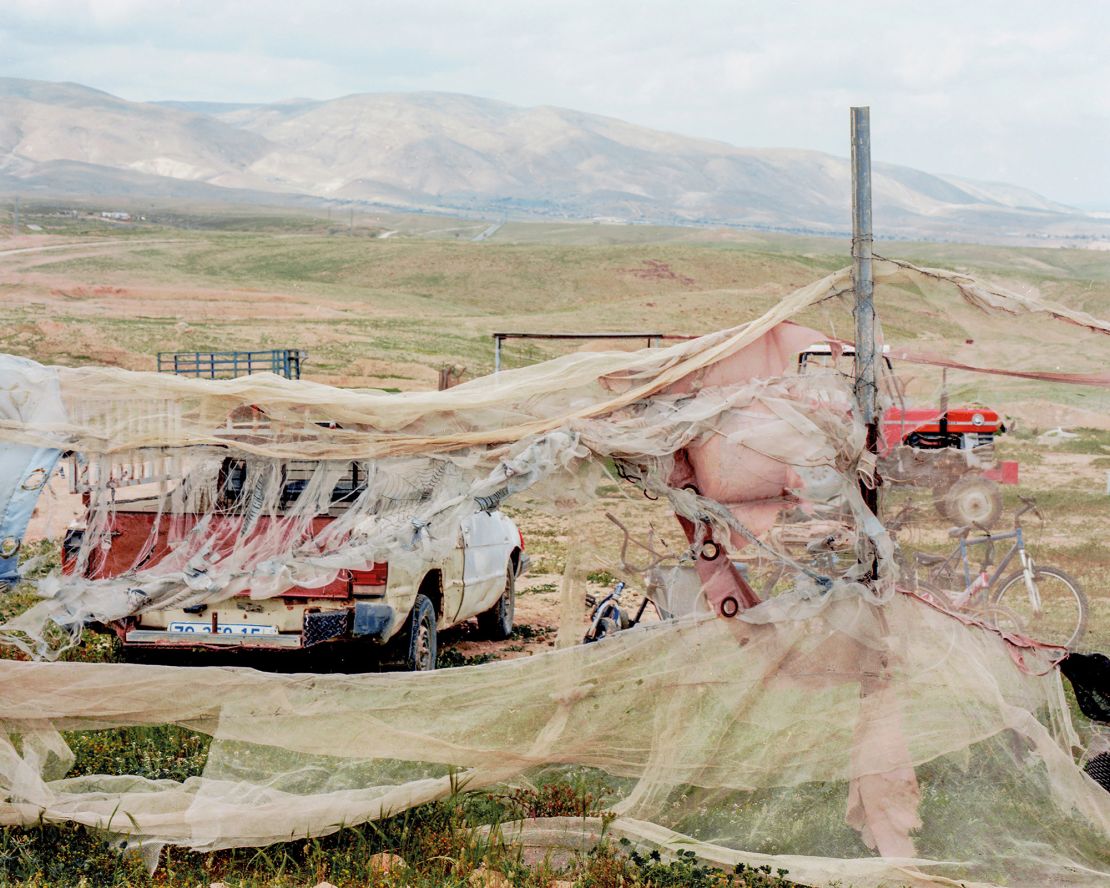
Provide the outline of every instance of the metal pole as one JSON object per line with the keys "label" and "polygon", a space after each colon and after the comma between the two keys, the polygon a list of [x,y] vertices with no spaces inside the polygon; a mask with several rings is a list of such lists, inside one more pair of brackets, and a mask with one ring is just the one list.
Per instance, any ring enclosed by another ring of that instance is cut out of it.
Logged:
{"label": "metal pole", "polygon": [[[852,107],[851,112],[851,137],[853,234],[852,238],[853,278],[855,297],[854,313],[856,325],[854,368],[854,393],[859,414],[866,427],[866,446],[873,454],[878,452],[879,428],[877,389],[876,319],[873,298],[871,173],[869,107]],[[860,483],[864,500],[872,512],[878,512],[878,485],[869,487]]]}
{"label": "metal pole", "polygon": [[494,374],[495,376],[499,374],[501,366],[501,355],[502,337],[495,335],[495,356]]}

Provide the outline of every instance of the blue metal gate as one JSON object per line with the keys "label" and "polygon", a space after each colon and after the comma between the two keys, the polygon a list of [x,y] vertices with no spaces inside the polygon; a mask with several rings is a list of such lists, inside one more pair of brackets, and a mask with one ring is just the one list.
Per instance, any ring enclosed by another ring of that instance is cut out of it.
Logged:
{"label": "blue metal gate", "polygon": [[298,349],[274,349],[255,351],[226,351],[157,353],[157,371],[202,378],[234,378],[254,373],[271,372],[289,379],[299,379],[301,375],[301,365],[306,353]]}

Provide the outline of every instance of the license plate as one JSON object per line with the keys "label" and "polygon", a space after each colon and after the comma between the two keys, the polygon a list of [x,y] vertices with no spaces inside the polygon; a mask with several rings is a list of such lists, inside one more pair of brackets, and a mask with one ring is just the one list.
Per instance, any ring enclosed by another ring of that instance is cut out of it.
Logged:
{"label": "license plate", "polygon": [[[220,623],[217,627],[217,634],[242,635],[275,635],[279,634],[276,626],[256,624],[238,623]],[[211,622],[174,621],[169,624],[168,631],[177,633],[196,634],[212,634]]]}

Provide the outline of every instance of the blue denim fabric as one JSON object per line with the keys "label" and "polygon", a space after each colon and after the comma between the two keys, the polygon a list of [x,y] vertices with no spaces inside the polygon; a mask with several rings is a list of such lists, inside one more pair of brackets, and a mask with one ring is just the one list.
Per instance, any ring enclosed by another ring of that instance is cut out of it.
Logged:
{"label": "blue denim fabric", "polygon": [[[53,472],[62,453],[62,448],[5,441],[0,433],[0,585],[17,582],[18,578],[19,548],[38,499]],[[23,424],[30,428],[54,426],[64,422],[66,413],[55,371],[27,359],[0,354],[0,420]]]}

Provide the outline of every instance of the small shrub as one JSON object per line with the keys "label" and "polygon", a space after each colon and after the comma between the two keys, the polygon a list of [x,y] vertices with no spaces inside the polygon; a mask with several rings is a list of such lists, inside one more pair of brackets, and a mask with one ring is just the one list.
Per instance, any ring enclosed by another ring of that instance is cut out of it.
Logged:
{"label": "small shrub", "polygon": [[698,862],[694,851],[679,851],[675,859],[664,861],[659,851],[652,851],[646,856],[633,849],[628,839],[622,838],[616,846],[606,841],[593,848],[583,861],[575,885],[581,888],[621,888],[632,885],[648,888],[794,888],[795,884],[786,879],[787,870],[772,870],[771,866],[753,867],[740,863],[730,872]]}
{"label": "small shrub", "polygon": [[510,638],[514,639],[533,640],[542,640],[554,632],[550,627],[534,627],[528,624],[521,624],[514,627],[513,631]]}
{"label": "small shrub", "polygon": [[482,653],[471,656],[466,655],[454,648],[445,648],[439,650],[437,654],[437,668],[447,668],[465,666],[479,665],[497,660],[493,653]]}
{"label": "small shrub", "polygon": [[154,780],[163,779],[183,780],[202,774],[211,740],[209,736],[174,725],[152,726],[69,732],[64,736],[76,758],[68,776],[87,774],[132,775]]}
{"label": "small shrub", "polygon": [[510,793],[507,800],[511,810],[515,811],[517,817],[524,818],[567,816],[584,817],[600,813],[599,801],[592,792],[565,782],[554,782],[535,788],[521,788]]}
{"label": "small shrub", "polygon": [[0,885],[40,884],[58,886],[83,884],[101,886],[133,885],[145,886],[151,883],[144,864],[138,855],[121,853],[118,846],[82,826],[61,826],[43,824],[37,827],[21,829],[7,828],[0,830]]}

